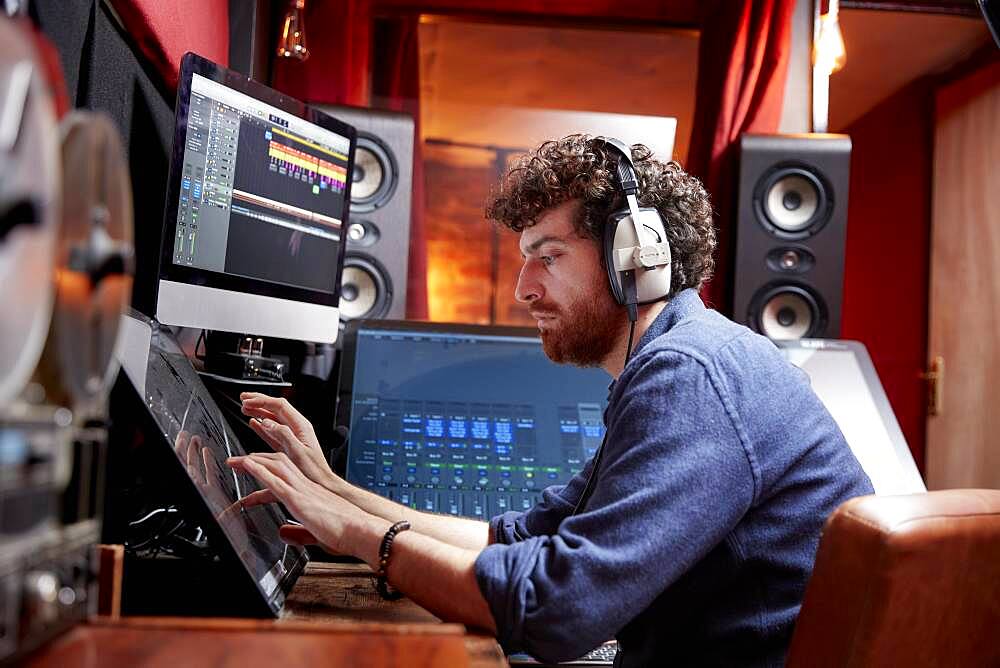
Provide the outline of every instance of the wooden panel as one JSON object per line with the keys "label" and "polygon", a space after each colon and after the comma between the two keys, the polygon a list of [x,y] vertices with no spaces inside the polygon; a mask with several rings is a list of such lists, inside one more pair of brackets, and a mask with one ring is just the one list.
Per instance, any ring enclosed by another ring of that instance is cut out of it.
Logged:
{"label": "wooden panel", "polygon": [[881,102],[911,82],[928,74],[941,72],[966,58],[978,48],[991,40],[983,18],[886,11],[849,10],[841,3],[840,22],[847,49],[847,63],[844,69],[830,77],[830,126],[832,132],[839,132]]}
{"label": "wooden panel", "polygon": [[941,90],[937,95],[931,253],[929,357],[941,355],[945,361],[942,415],[928,418],[927,443],[927,476],[929,489],[960,487],[1000,487],[1000,392],[996,389],[1000,371],[1000,235],[1000,190],[996,176],[1000,167],[1000,62],[996,62]]}
{"label": "wooden panel", "polygon": [[495,155],[492,151],[428,144],[423,148],[426,196],[426,227],[428,270],[428,314],[431,321],[486,324],[491,323],[493,226],[484,219],[483,206],[490,189],[497,180],[497,171],[493,163]]}
{"label": "wooden panel", "polygon": [[[698,33],[691,31],[607,30],[451,22],[423,22],[420,27],[421,73],[421,122],[424,136],[514,148],[531,148],[538,142],[531,129],[504,124],[498,116],[507,109],[592,112],[677,118],[673,155],[681,162],[685,161],[693,120],[698,51]],[[580,130],[569,120],[559,136]],[[483,109],[492,109],[494,118],[483,119]],[[654,137],[644,143],[656,143]]]}

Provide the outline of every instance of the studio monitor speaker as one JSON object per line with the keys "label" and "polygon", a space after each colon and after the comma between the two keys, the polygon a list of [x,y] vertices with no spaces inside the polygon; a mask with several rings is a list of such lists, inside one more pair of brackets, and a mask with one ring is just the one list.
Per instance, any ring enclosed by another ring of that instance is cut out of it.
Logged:
{"label": "studio monitor speaker", "polygon": [[401,113],[340,106],[319,106],[321,110],[355,127],[359,133],[352,178],[349,223],[346,233],[347,249],[341,285],[340,314],[343,321],[364,318],[405,319],[409,242],[410,232],[414,122],[411,116]]}
{"label": "studio monitor speaker", "polygon": [[840,330],[851,142],[846,135],[806,134],[798,135],[744,135],[741,139],[734,287],[734,319],[773,339],[839,338]]}

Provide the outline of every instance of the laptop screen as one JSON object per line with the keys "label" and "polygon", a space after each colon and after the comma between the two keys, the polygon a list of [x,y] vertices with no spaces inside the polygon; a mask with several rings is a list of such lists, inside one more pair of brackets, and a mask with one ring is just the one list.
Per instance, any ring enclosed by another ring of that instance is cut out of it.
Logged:
{"label": "laptop screen", "polygon": [[511,509],[524,510],[535,504],[545,486],[566,483],[598,449],[604,434],[603,415],[610,378],[604,371],[554,364],[545,356],[535,329],[382,321],[355,323],[346,335],[341,374],[340,423],[350,426],[346,480],[416,509],[486,519]]}

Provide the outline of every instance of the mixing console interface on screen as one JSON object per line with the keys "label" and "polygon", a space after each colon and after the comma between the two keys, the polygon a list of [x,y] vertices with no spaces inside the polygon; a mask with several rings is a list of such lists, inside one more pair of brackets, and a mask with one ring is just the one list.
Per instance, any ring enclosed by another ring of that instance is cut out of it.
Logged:
{"label": "mixing console interface on screen", "polygon": [[348,480],[414,508],[485,519],[508,510],[526,510],[537,501],[544,487],[566,483],[598,449],[604,433],[602,414],[609,378],[599,370],[554,365],[544,356],[538,338],[371,330],[358,333],[352,401]]}

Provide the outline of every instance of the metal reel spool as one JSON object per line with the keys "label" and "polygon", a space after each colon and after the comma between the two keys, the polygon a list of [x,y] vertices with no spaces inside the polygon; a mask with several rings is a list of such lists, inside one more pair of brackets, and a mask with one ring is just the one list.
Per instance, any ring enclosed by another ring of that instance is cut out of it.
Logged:
{"label": "metal reel spool", "polygon": [[117,129],[105,115],[78,111],[66,116],[61,125],[63,176],[62,203],[62,227],[56,245],[55,303],[51,327],[36,378],[45,389],[48,401],[67,407],[82,419],[104,412],[102,406],[118,368],[115,351],[121,314],[130,301],[132,285],[133,245],[133,210],[130,180],[124,148]]}
{"label": "metal reel spool", "polygon": [[35,370],[44,345],[52,314],[54,249],[59,222],[60,175],[58,133],[53,103],[42,77],[43,70],[27,38],[14,23],[0,18],[0,413],[23,392]]}

